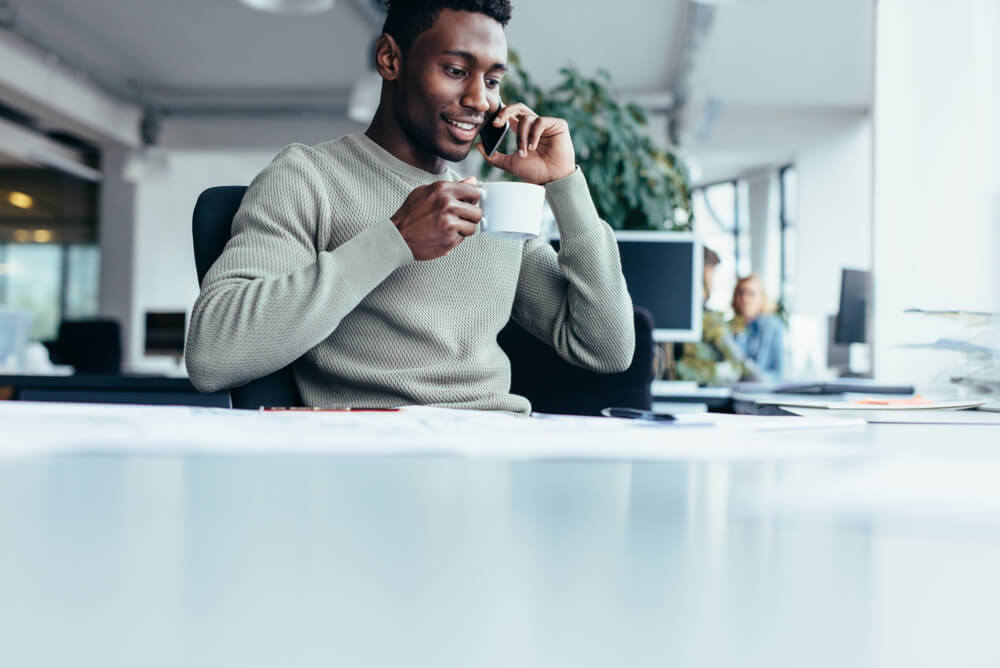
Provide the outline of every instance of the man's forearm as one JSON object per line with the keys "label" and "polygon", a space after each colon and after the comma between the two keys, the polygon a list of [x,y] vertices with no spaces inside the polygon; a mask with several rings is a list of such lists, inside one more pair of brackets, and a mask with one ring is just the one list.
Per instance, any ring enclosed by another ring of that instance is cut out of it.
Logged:
{"label": "man's forearm", "polygon": [[560,230],[560,251],[557,261],[544,245],[527,246],[523,261],[518,300],[515,306],[515,317],[529,329],[549,342],[563,358],[577,365],[604,372],[623,371],[631,362],[635,344],[632,305],[622,275],[616,242],[612,231],[598,216],[589,195],[584,177],[579,172],[545,187]]}

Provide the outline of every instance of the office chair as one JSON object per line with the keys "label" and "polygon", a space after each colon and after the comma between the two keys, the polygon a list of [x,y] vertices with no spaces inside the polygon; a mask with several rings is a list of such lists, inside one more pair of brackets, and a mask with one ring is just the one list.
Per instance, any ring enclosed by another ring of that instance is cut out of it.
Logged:
{"label": "office chair", "polygon": [[[231,225],[246,190],[246,186],[220,186],[209,188],[201,193],[195,205],[192,225],[194,252],[199,285],[209,269],[222,252],[231,235]],[[232,388],[230,392],[232,407],[239,409],[256,409],[262,406],[303,406],[291,366],[286,367],[241,386]]]}
{"label": "office chair", "polygon": [[60,323],[57,336],[54,341],[46,343],[54,362],[72,365],[76,373],[107,374],[120,374],[121,368],[122,351],[120,325],[117,320],[106,318],[64,320]]}
{"label": "office chair", "polygon": [[650,410],[652,406],[651,384],[654,374],[653,318],[643,307],[634,307],[635,350],[631,364],[625,372],[610,374],[602,374],[576,367],[558,356],[554,349],[533,336],[512,320],[498,335],[498,341],[511,361],[512,392],[529,398],[534,412],[598,416],[603,408],[613,406],[628,407]]}
{"label": "office chair", "polygon": [[[650,388],[653,372],[652,318],[648,312],[637,307],[635,311],[636,348],[631,367],[621,374],[600,374],[580,369],[559,358],[555,351],[511,320],[499,335],[497,340],[510,359],[512,368],[512,391],[528,398],[537,412],[597,415],[603,407],[622,406],[649,409],[652,403]],[[219,186],[207,189],[198,197],[193,214],[194,252],[199,285],[210,267],[220,255],[231,235],[231,223],[246,190],[245,186]],[[261,406],[299,406],[303,404],[290,366],[230,390],[233,408],[255,409]]]}

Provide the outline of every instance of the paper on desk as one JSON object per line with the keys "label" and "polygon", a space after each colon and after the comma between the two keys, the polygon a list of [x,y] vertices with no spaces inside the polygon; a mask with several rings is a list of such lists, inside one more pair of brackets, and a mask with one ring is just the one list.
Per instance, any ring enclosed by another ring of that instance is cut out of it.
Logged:
{"label": "paper on desk", "polygon": [[940,410],[958,410],[978,407],[984,404],[986,400],[958,400],[910,402],[906,400],[862,400],[834,401],[787,398],[776,398],[755,399],[756,403],[762,405],[776,405],[786,408],[801,408],[822,409],[846,411],[921,411]]}
{"label": "paper on desk", "polygon": [[[340,412],[262,412],[190,407],[12,402],[0,402],[0,422],[3,426],[0,456],[92,453],[177,455],[216,454],[433,455],[474,457],[664,459],[794,457],[852,454],[847,447],[792,439],[779,442],[766,436],[770,429],[811,428],[816,434],[831,428],[863,428],[863,421],[779,417],[713,416],[709,428],[689,428],[637,420],[562,416],[539,419],[492,412],[413,407],[390,413]],[[705,419],[702,415],[679,416],[681,422]]]}
{"label": "paper on desk", "polygon": [[[866,410],[860,415],[867,423],[876,424],[991,424],[1000,425],[1000,413],[975,410],[949,410],[929,409],[927,410]],[[833,419],[841,419],[858,418],[859,413],[855,411],[842,411],[801,407],[785,407],[790,411],[803,417],[814,418],[818,416],[828,416]]]}

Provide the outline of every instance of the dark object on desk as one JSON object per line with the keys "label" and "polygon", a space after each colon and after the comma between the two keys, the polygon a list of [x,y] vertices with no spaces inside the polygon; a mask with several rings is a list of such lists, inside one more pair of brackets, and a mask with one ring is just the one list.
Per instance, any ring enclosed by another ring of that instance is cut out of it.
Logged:
{"label": "dark object on desk", "polygon": [[842,276],[839,309],[836,317],[834,341],[839,344],[862,343],[867,342],[867,320],[870,289],[870,271],[843,269]]}
{"label": "dark object on desk", "polygon": [[[196,269],[200,286],[209,269],[222,252],[231,235],[232,222],[247,188],[243,186],[220,186],[207,189],[199,197],[194,208],[192,228]],[[242,409],[257,409],[262,406],[299,406],[303,405],[290,364],[277,371],[230,390],[232,407]]]}
{"label": "dark object on desk", "polygon": [[512,392],[528,398],[535,412],[548,413],[599,416],[606,406],[616,406],[647,410],[652,408],[651,384],[653,377],[653,321],[647,310],[635,306],[634,315],[636,347],[630,367],[622,373],[602,374],[577,367],[562,359],[552,348],[536,338],[512,320],[499,334],[498,341],[511,360]]}
{"label": "dark object on desk", "polygon": [[182,312],[145,312],[145,323],[144,351],[147,356],[159,355],[175,357],[179,358],[183,356],[186,330],[186,314]]}
{"label": "dark object on desk", "polygon": [[201,393],[196,390],[187,378],[156,376],[109,374],[84,374],[65,376],[43,376],[21,375],[0,376],[0,396],[14,400],[33,401],[165,405],[180,405],[229,408],[229,397],[225,392]]}
{"label": "dark object on desk", "polygon": [[896,385],[880,384],[858,380],[837,381],[806,383],[792,383],[780,385],[773,390],[775,394],[799,394],[822,395],[833,395],[849,393],[870,394],[889,394],[912,395],[915,390],[913,385],[900,384]]}
{"label": "dark object on desk", "polygon": [[676,420],[674,415],[663,413],[654,413],[653,411],[622,407],[608,407],[601,410],[601,415],[605,417],[645,420],[659,422],[672,422]]}
{"label": "dark object on desk", "polygon": [[98,318],[82,320],[64,320],[60,324],[56,340],[47,344],[51,357],[55,363],[72,365],[77,373],[106,374],[120,374],[122,352],[120,326],[116,320]]}

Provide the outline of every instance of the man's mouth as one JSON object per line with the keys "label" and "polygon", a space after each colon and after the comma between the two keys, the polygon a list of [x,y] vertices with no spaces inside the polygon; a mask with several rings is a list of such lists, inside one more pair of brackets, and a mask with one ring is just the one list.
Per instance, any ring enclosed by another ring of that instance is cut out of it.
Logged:
{"label": "man's mouth", "polygon": [[472,141],[475,137],[481,125],[481,121],[473,122],[469,121],[452,119],[445,117],[445,121],[449,127],[452,135],[461,141],[465,142]]}

